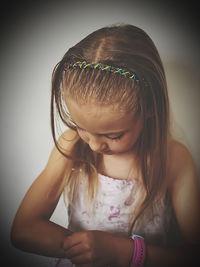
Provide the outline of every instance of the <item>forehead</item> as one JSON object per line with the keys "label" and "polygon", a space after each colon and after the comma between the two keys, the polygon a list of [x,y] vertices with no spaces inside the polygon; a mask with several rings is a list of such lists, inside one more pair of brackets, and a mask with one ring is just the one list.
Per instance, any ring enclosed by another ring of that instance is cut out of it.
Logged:
{"label": "forehead", "polygon": [[70,113],[72,119],[75,124],[80,127],[92,133],[104,134],[107,133],[118,132],[128,130],[134,122],[134,117],[135,117],[133,113],[126,113],[120,110],[120,108],[116,105],[106,106],[95,103],[80,104],[69,98],[66,102],[67,107]]}

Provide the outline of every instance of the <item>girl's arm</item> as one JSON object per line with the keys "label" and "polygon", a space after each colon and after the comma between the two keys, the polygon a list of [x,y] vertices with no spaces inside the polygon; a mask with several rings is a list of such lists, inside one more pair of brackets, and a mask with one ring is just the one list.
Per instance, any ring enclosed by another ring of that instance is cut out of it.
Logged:
{"label": "girl's arm", "polygon": [[[54,223],[49,220],[58,202],[60,196],[55,197],[62,182],[66,166],[68,164],[69,160],[60,153],[56,147],[52,151],[49,159],[45,168],[36,180],[35,180],[26,194],[18,210],[12,226],[11,235],[11,241],[14,246],[20,249],[30,252],[48,256],[59,257],[64,257],[65,253],[62,245],[65,237],[71,234],[70,231]],[[73,146],[78,139],[76,132],[68,130],[59,138],[58,142],[64,150],[65,149],[69,154]]]}
{"label": "girl's arm", "polygon": [[[171,193],[173,206],[178,224],[184,239],[184,245],[177,247],[160,248],[148,246],[148,255],[147,266],[200,266],[200,195],[200,191],[199,182],[192,157],[187,148],[180,143],[173,141],[170,146],[169,153],[169,172],[168,177],[170,177],[169,182],[169,186]],[[174,233],[168,233],[172,235]]]}
{"label": "girl's arm", "polygon": [[[169,187],[171,191],[173,205],[179,226],[185,241],[183,246],[161,247],[152,246],[147,244],[147,258],[145,267],[154,267],[158,266],[162,267],[167,266],[200,266],[200,194],[199,185],[193,161],[191,156],[187,149],[183,145],[176,142],[173,142],[171,146],[169,158]],[[94,262],[98,265],[108,263],[113,266],[129,267],[134,249],[134,242],[128,238],[118,237],[104,232],[96,231],[86,231],[88,232],[75,233],[66,238],[64,244],[67,257],[72,259],[75,264],[89,263]],[[168,234],[173,235],[173,233]]]}

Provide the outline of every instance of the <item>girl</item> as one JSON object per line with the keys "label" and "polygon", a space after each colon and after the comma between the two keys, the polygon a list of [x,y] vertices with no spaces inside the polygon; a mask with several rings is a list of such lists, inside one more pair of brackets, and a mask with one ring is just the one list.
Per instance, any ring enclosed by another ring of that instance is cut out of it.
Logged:
{"label": "girl", "polygon": [[[11,236],[13,244],[18,248],[31,252],[64,259],[58,261],[57,266],[72,266],[72,262],[77,266],[154,266],[192,266],[198,258],[200,216],[199,209],[200,197],[198,181],[192,157],[185,146],[172,138],[169,128],[169,107],[166,80],[162,63],[154,43],[144,31],[131,25],[122,25],[102,28],[91,34],[69,50],[54,69],[52,83],[51,116],[52,131],[55,145],[45,168],[32,185],[24,198],[14,221]],[[49,221],[62,192],[68,204],[69,220],[68,230]],[[64,124],[70,129],[63,133],[56,142],[55,106],[58,114]]]}

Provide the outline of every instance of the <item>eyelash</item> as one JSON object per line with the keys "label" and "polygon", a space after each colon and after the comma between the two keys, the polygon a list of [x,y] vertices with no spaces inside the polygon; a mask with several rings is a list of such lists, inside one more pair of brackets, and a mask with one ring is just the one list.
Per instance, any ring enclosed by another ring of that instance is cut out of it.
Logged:
{"label": "eyelash", "polygon": [[[123,134],[120,135],[116,137],[110,137],[105,135],[105,137],[111,140],[112,141],[119,141],[123,136]],[[77,128],[76,126],[77,130],[81,131],[85,131],[85,130],[78,127]]]}
{"label": "eyelash", "polygon": [[107,137],[107,138],[112,140],[113,141],[117,141],[121,139],[123,135],[122,133],[121,135],[116,137],[110,138],[112,137]]}

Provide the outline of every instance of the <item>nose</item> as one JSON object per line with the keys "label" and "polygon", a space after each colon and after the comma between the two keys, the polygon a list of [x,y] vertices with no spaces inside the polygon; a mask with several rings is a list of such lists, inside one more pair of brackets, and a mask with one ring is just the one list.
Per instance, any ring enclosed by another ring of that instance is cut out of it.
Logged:
{"label": "nose", "polygon": [[91,149],[95,152],[102,152],[106,150],[107,150],[108,146],[107,145],[102,139],[101,137],[94,136],[90,136],[89,141],[88,143]]}

